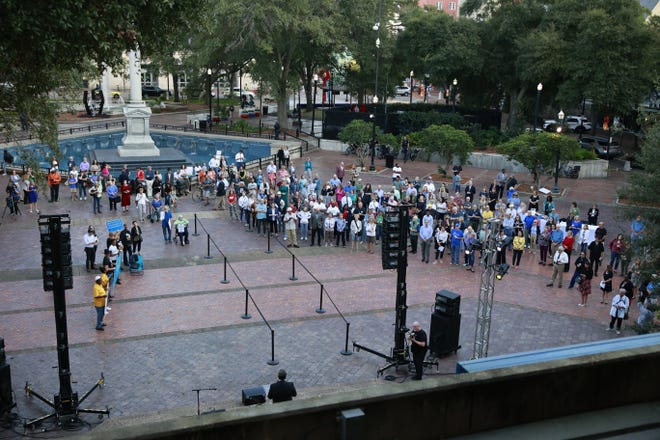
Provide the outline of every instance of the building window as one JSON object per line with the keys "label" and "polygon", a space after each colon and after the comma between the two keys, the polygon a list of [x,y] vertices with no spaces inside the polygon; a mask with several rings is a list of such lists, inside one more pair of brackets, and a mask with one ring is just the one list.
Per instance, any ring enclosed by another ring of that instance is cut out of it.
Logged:
{"label": "building window", "polygon": [[449,10],[453,11],[456,10],[456,2],[449,2]]}
{"label": "building window", "polygon": [[442,10],[442,1],[438,1],[437,3],[436,1],[436,6],[438,10]]}

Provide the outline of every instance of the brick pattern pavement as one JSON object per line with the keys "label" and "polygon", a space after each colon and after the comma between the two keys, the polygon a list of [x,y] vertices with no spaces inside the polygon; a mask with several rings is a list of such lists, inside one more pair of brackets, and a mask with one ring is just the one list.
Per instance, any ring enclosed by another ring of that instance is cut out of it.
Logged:
{"label": "brick pattern pavement", "polygon": [[[275,357],[281,362],[277,368],[265,364],[270,357],[270,331],[264,326],[254,306],[249,303],[250,320],[243,320],[245,292],[231,269],[228,273],[229,284],[222,284],[223,260],[212,247],[213,259],[206,260],[206,236],[191,237],[191,245],[184,247],[164,244],[159,224],[143,225],[145,270],[141,278],[125,273],[104,332],[94,331],[94,312],[91,306],[91,285],[94,274],[85,272],[81,241],[88,224],[95,224],[100,232],[109,216],[91,215],[91,202],[40,203],[43,213],[67,212],[71,213],[75,272],[74,288],[67,293],[70,352],[75,391],[85,392],[103,371],[108,385],[88,398],[89,407],[110,405],[113,417],[141,414],[193,414],[196,409],[193,388],[217,387],[219,391],[202,396],[203,409],[238,407],[241,388],[273,382],[278,367],[286,368],[303,397],[379,382],[374,373],[384,360],[365,352],[342,357],[346,327],[328,300],[324,298],[325,315],[316,314],[320,288],[301,266],[296,267],[297,281],[291,281],[291,256],[273,240],[273,254],[265,254],[266,240],[227,218],[227,212],[210,210],[183,198],[178,208],[190,219],[197,214],[275,330]],[[2,243],[20,243],[20,251],[0,253],[0,336],[5,338],[20,415],[33,418],[47,411],[42,403],[27,399],[19,391],[25,381],[48,397],[57,392],[55,337],[51,294],[42,290],[39,241],[35,214],[4,218],[0,227]],[[513,270],[496,286],[489,354],[494,355],[616,337],[604,331],[609,311],[594,293],[587,308],[577,307],[578,291],[545,287],[552,269],[537,265],[535,255],[525,254],[519,270]],[[350,323],[350,338],[379,351],[388,352],[393,343],[395,272],[380,269],[380,256],[338,248],[311,248],[303,241],[300,249],[293,250],[316,278],[320,280]],[[430,266],[419,261],[419,255],[410,255],[408,271],[408,323],[418,319],[428,331],[434,293],[442,288],[462,294],[461,351],[440,361],[439,374],[453,374],[456,360],[472,356],[479,277],[447,262]],[[566,210],[573,194],[583,208],[596,199],[612,236],[619,229],[628,229],[614,222],[614,190],[621,180],[565,181],[567,196],[558,201],[559,210]],[[350,158],[338,153],[320,151],[311,154],[315,169],[328,178],[340,160],[350,164]],[[421,177],[434,172],[437,165],[423,162],[405,163],[404,175]],[[491,181],[496,172],[466,168],[464,176],[477,178],[477,188]],[[388,170],[375,175],[362,175],[364,181],[385,185],[391,184]],[[121,217],[132,220],[132,213]]]}

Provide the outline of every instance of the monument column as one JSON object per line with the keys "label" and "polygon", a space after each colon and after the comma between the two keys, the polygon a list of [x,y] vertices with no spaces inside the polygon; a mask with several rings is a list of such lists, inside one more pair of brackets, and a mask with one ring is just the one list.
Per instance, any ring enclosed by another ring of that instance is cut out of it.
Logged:
{"label": "monument column", "polygon": [[129,79],[130,83],[129,102],[123,109],[127,124],[127,132],[118,148],[119,157],[152,156],[160,156],[160,152],[150,135],[149,130],[149,122],[151,114],[151,110],[142,99],[141,90],[141,73],[139,49],[128,51],[129,65]]}

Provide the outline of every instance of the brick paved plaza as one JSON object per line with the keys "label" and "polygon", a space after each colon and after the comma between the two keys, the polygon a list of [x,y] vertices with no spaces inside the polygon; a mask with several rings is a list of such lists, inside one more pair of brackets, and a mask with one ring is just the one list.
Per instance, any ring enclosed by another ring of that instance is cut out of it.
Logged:
{"label": "brick paved plaza", "polygon": [[[183,247],[164,243],[159,223],[143,225],[145,270],[142,278],[123,273],[104,332],[95,331],[91,292],[94,274],[85,272],[82,238],[89,224],[94,224],[103,242],[107,209],[102,216],[92,214],[91,200],[70,202],[63,187],[58,204],[50,204],[42,197],[40,208],[44,214],[69,213],[72,219],[72,246],[75,268],[74,288],[66,293],[73,390],[84,394],[103,372],[107,386],[88,397],[85,407],[111,407],[111,419],[98,427],[197,413],[195,388],[218,388],[201,394],[202,411],[240,407],[241,389],[274,382],[278,368],[286,368],[299,391],[299,399],[324,393],[332,393],[383,381],[375,372],[384,360],[363,351],[347,356],[339,354],[344,347],[346,325],[328,299],[324,298],[325,315],[314,312],[319,305],[319,284],[298,264],[296,270],[297,281],[290,281],[293,260],[281,245],[272,240],[273,254],[266,254],[266,239],[228,219],[226,211],[213,211],[187,198],[180,200],[178,211],[191,220],[195,211],[274,329],[276,367],[266,364],[271,357],[271,334],[252,303],[248,304],[252,319],[242,319],[246,293],[231,270],[227,272],[228,284],[223,284],[223,259],[213,247],[210,259],[206,259],[206,236],[191,237],[191,246]],[[39,236],[35,216],[24,209],[21,217],[4,216],[0,230],[0,338],[4,336],[19,416],[30,419],[48,412],[47,406],[21,392],[27,380],[35,390],[50,398],[58,391],[57,364],[52,295],[42,289]],[[577,307],[579,296],[576,290],[546,288],[552,268],[537,265],[537,256],[525,253],[520,269],[512,270],[496,287],[488,355],[494,355],[617,337],[605,331],[610,308],[601,304],[596,280],[588,307]],[[301,247],[292,251],[326,289],[350,325],[350,339],[385,353],[392,347],[396,272],[381,270],[380,255],[340,248],[311,247],[300,241]],[[447,255],[443,264],[422,264],[420,255],[408,255],[408,324],[417,319],[428,332],[435,292],[443,288],[462,295],[461,350],[441,360],[438,369],[427,374],[454,374],[456,361],[472,357],[480,274],[449,266]],[[629,226],[615,222],[615,190],[626,178],[620,171],[611,171],[610,179],[559,181],[565,193],[556,203],[562,216],[574,199],[583,210],[596,201],[611,236]],[[336,152],[318,151],[311,154],[315,171],[327,180],[340,160],[349,164],[352,158]],[[409,162],[403,166],[403,176],[420,177],[436,172],[436,163]],[[496,172],[466,167],[463,176],[475,178],[477,189],[491,181]],[[362,174],[364,183],[391,184],[391,170],[385,169],[375,174]],[[409,380],[404,369],[387,371],[400,381]],[[94,428],[99,422],[94,415],[82,416]],[[134,212],[119,217],[132,221]],[[71,433],[55,431],[51,436],[63,436]],[[8,179],[4,175],[0,180],[4,188]],[[621,279],[617,274],[613,284],[618,286]],[[2,439],[12,434],[0,431]]]}

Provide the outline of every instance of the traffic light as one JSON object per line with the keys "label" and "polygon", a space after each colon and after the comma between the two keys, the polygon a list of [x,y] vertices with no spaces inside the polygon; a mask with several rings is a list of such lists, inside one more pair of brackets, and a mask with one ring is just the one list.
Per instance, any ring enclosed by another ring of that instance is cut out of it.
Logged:
{"label": "traffic light", "polygon": [[401,232],[400,227],[400,215],[396,212],[394,213],[387,213],[384,215],[382,227],[383,227],[383,233],[381,249],[382,257],[382,265],[383,269],[396,269],[398,265],[399,254],[401,250],[400,245]]}
{"label": "traffic light", "polygon": [[504,263],[504,264],[499,265],[496,277],[498,280],[502,280],[508,271],[510,266],[508,264]]}

